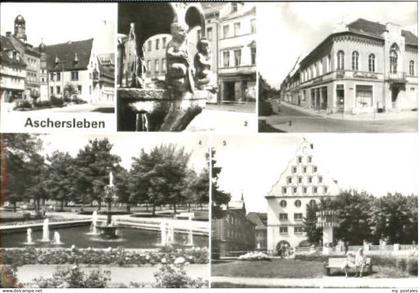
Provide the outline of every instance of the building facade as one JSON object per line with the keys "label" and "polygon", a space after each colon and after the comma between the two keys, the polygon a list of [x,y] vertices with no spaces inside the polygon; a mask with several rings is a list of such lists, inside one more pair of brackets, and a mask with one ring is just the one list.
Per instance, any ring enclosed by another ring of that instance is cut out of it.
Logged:
{"label": "building facade", "polygon": [[390,23],[382,24],[362,19],[358,19],[350,24],[339,27],[304,58],[300,61],[298,70],[291,72],[281,84],[281,100],[305,108],[332,113],[343,112],[353,114],[417,109],[417,96],[418,92],[417,79],[417,62],[418,40],[416,35],[403,29],[398,25]]}
{"label": "building facade", "polygon": [[[196,45],[203,34],[210,43],[210,49],[212,57],[212,65],[211,70],[217,75],[219,90],[218,97],[219,101],[228,103],[229,102],[244,103],[250,101],[255,101],[256,97],[256,11],[254,3],[217,2],[219,3],[202,3],[203,10],[206,20],[206,32],[202,33],[200,28],[194,28],[188,35],[189,50],[193,56],[197,52]],[[167,34],[160,34],[151,37],[145,42],[143,48],[146,71],[146,78],[153,80],[164,80],[166,72],[166,46],[171,39],[171,35]],[[128,39],[129,38],[125,38],[125,43]]]}
{"label": "building facade", "polygon": [[255,224],[247,219],[245,204],[242,200],[241,207],[227,207],[222,218],[212,220],[212,255],[216,257],[235,256],[243,254],[249,251],[253,251],[255,248]]}
{"label": "building facade", "polygon": [[289,162],[285,170],[280,176],[279,180],[274,184],[272,189],[266,197],[268,206],[267,217],[267,251],[272,254],[277,254],[281,246],[295,247],[307,239],[303,229],[303,221],[306,216],[307,205],[315,204],[325,197],[332,197],[338,195],[340,191],[336,181],[326,174],[322,172],[316,159],[312,144],[305,140],[299,145],[294,157]]}
{"label": "building facade", "polygon": [[255,246],[257,250],[266,251],[267,249],[267,214],[265,213],[261,213],[251,212],[247,214],[247,219],[253,223],[255,224]]}
{"label": "building facade", "polygon": [[1,36],[1,46],[2,50],[0,52],[0,91],[1,101],[7,103],[17,99],[22,99],[24,95],[25,88],[26,70],[26,64],[20,52],[14,48],[13,44],[5,37]]}

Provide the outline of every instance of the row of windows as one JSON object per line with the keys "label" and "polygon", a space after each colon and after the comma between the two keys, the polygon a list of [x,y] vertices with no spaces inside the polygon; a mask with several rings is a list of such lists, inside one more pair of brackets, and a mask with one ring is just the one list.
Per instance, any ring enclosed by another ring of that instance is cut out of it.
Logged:
{"label": "row of windows", "polygon": [[[235,49],[234,51],[233,49],[233,54],[234,60],[233,67],[241,66],[242,62],[242,50],[240,49]],[[231,51],[227,50],[222,52],[223,60],[223,68],[227,68],[232,66],[230,61],[231,57]],[[251,52],[251,65],[255,65],[256,63],[256,50],[255,46],[250,48]]]}
{"label": "row of windows", "polygon": [[[303,158],[302,156],[298,156],[297,159],[297,163],[299,164],[303,163]],[[307,156],[306,158],[306,162],[308,163],[312,163],[312,156]]]}
{"label": "row of windows", "polygon": [[[305,166],[301,166],[300,168],[299,166],[300,172],[305,173],[305,174],[310,172],[311,170],[313,174],[314,173],[318,172],[318,170],[317,166],[310,166],[312,167]],[[298,172],[298,166],[292,166],[291,170],[293,174]]]}
{"label": "row of windows", "polygon": [[154,67],[152,70],[152,60],[147,60],[146,63],[146,68],[147,72],[151,73],[152,72],[158,73],[160,72],[165,73],[166,71],[166,58],[162,58],[161,60],[157,59],[154,60]]}
{"label": "row of windows", "polygon": [[[238,36],[245,33],[241,33],[241,22],[237,22],[233,23],[233,33],[232,35],[231,29],[231,25],[229,24],[223,25],[222,30],[222,37],[223,39],[226,38]],[[251,19],[249,23],[249,32],[251,33],[255,33],[256,31],[256,23],[255,19]]]}
{"label": "row of windows", "polygon": [[[312,194],[317,194],[321,192],[324,194],[327,194],[328,192],[328,187],[324,186],[313,186],[312,189]],[[301,189],[301,190],[304,195],[308,194],[309,188],[305,186],[304,185]],[[290,188],[292,194],[297,194],[298,192],[298,187],[295,186]],[[282,194],[285,195],[288,193],[288,188],[286,187],[282,187]]]}
{"label": "row of windows", "polygon": [[[50,72],[50,80],[53,81],[61,81],[61,72]],[[71,71],[71,80],[74,81],[78,81],[79,79],[79,72],[77,71]]]}
{"label": "row of windows", "polygon": [[[158,38],[157,37],[154,41],[154,49],[156,50],[165,49],[166,47],[167,39],[166,35],[165,37],[162,37],[162,39]],[[147,45],[147,51],[151,52],[153,49],[153,40],[148,40]]]}
{"label": "row of windows", "polygon": [[[297,221],[303,221],[303,214],[301,213],[294,213],[294,220]],[[288,214],[286,213],[280,213],[279,216],[279,220],[282,221],[287,221],[288,219]]]}
{"label": "row of windows", "polygon": [[[61,86],[55,86],[57,87],[51,86],[50,87],[50,94],[61,94]],[[78,93],[80,94],[84,93],[82,91],[82,87],[81,85],[77,85]],[[91,94],[91,85],[89,88],[89,94]],[[55,88],[55,93],[54,91]]]}
{"label": "row of windows", "polygon": [[[286,208],[287,206],[287,201],[285,200],[281,200],[280,203],[279,203],[282,208]],[[302,203],[300,200],[295,200],[294,204],[296,208],[297,207],[301,207]],[[316,204],[316,201],[312,199],[312,200],[309,201],[309,205],[313,206],[314,205]]]}
{"label": "row of windows", "polygon": [[[317,178],[317,183],[323,183],[323,177],[321,176],[307,176],[306,179],[306,183],[310,183],[308,184],[315,183],[313,178]],[[303,178],[305,177],[299,176],[297,176],[295,182],[293,182],[293,177],[289,176],[288,178],[287,176],[287,183],[290,184],[294,183],[303,184]],[[296,173],[296,169],[295,171],[292,170],[293,173]],[[314,169],[313,170],[317,170],[315,169]],[[315,172],[317,171],[313,171]]]}
{"label": "row of windows", "polygon": [[[295,226],[294,229],[294,233],[296,234],[300,234],[304,233],[304,228],[301,226]],[[282,234],[288,234],[288,227],[286,226],[280,226],[279,228],[279,232]]]}

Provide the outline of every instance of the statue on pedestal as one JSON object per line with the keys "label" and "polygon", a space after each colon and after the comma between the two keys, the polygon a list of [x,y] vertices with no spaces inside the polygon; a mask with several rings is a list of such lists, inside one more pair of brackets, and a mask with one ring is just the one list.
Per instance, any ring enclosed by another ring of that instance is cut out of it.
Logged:
{"label": "statue on pedestal", "polygon": [[171,29],[172,39],[169,43],[166,50],[167,68],[166,81],[167,85],[179,93],[189,92],[194,93],[194,82],[193,78],[194,74],[194,70],[188,49],[187,36],[187,32],[188,28],[184,25],[177,22],[171,23]]}
{"label": "statue on pedestal", "polygon": [[211,70],[211,54],[208,40],[202,37],[197,44],[197,52],[194,58],[194,65],[196,74],[195,75],[195,82],[197,89],[202,90],[208,90],[214,94],[217,90],[216,80],[214,74]]}

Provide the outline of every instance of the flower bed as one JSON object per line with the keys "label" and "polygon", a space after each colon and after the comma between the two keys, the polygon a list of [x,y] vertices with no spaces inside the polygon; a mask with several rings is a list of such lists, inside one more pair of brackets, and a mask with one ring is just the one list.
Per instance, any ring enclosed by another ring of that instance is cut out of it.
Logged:
{"label": "flower bed", "polygon": [[249,252],[245,254],[238,257],[238,260],[254,261],[259,260],[271,260],[271,258],[266,254],[262,252]]}
{"label": "flower bed", "polygon": [[142,252],[122,249],[124,248],[108,249],[76,249],[40,249],[28,247],[23,249],[0,249],[0,257],[4,264],[12,264],[18,266],[29,264],[102,264],[106,265],[111,264],[122,266],[129,265],[135,265],[139,266],[148,265],[153,265],[161,263],[170,264],[174,263],[183,259],[183,262],[193,264],[204,264],[208,263],[208,252],[207,248],[178,249],[170,248],[164,248],[158,251],[146,251]]}
{"label": "flower bed", "polygon": [[410,275],[417,276],[418,274],[418,261],[417,256],[405,257],[400,257],[381,255],[374,255],[370,256],[372,258],[372,262],[374,265],[393,268]]}

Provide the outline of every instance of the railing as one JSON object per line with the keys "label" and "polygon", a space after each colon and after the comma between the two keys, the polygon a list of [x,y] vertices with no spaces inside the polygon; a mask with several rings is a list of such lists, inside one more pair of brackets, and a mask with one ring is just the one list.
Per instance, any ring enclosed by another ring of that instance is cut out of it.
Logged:
{"label": "railing", "polygon": [[405,80],[406,76],[406,73],[404,72],[393,72],[395,73],[389,72],[388,75],[389,80]]}

